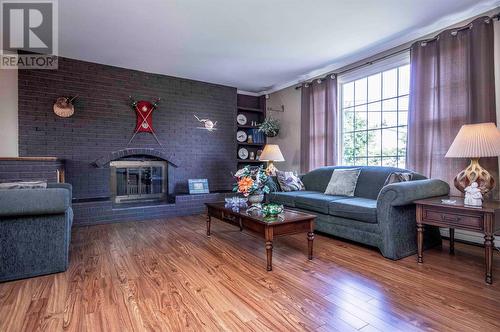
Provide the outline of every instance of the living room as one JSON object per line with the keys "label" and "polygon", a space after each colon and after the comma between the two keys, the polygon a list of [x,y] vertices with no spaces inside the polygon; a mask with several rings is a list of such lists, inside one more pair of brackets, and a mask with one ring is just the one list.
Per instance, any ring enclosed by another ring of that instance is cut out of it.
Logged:
{"label": "living room", "polygon": [[2,0],[0,59],[0,331],[500,331],[499,249],[494,236],[500,234],[500,0],[431,0],[287,1],[172,0],[151,2],[50,0],[30,1]]}

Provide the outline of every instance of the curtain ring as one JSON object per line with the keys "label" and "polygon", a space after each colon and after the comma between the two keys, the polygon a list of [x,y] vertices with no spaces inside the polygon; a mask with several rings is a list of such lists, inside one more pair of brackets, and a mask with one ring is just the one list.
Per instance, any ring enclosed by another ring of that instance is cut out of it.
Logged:
{"label": "curtain ring", "polygon": [[321,79],[317,79],[317,83],[320,84],[322,83],[322,80]]}
{"label": "curtain ring", "polygon": [[423,41],[420,43],[421,47],[423,47],[427,46],[427,42]]}
{"label": "curtain ring", "polygon": [[331,74],[330,77],[332,80],[335,79],[336,75],[335,77],[335,74]]}
{"label": "curtain ring", "polygon": [[306,82],[304,85],[305,88],[308,88],[309,86],[310,85]]}
{"label": "curtain ring", "polygon": [[454,30],[456,31],[451,31],[451,35],[453,36],[457,36],[458,35],[458,31]]}

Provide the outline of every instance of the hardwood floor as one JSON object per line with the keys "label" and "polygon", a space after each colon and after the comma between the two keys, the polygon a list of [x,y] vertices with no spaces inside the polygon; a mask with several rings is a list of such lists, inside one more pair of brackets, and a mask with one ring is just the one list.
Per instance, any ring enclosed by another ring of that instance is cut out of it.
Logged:
{"label": "hardwood floor", "polygon": [[491,286],[484,283],[483,252],[481,248],[456,243],[455,256],[448,255],[446,241],[443,248],[425,251],[425,264],[417,265],[415,256],[394,262],[383,258],[376,250],[320,235],[315,237],[314,260],[307,260],[307,242],[304,235],[276,239],[274,246],[273,272],[266,272],[265,251],[261,239],[217,220],[212,221],[212,237],[207,239],[204,216],[75,228],[73,232],[70,266],[68,272],[0,284],[0,331],[134,331],[241,331],[292,331],[296,330],[319,331],[493,331],[500,330],[500,263],[496,252],[493,272],[494,282]]}

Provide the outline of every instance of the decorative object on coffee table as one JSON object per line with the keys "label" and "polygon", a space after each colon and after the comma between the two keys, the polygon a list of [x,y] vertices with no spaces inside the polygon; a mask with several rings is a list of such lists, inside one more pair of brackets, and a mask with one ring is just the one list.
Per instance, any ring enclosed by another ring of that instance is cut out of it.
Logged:
{"label": "decorative object on coffee table", "polygon": [[454,180],[455,187],[462,192],[473,182],[477,182],[483,196],[493,189],[495,185],[495,181],[492,175],[479,164],[479,158],[484,157],[496,157],[500,156],[500,132],[494,123],[481,123],[475,124],[463,125],[454,140],[445,156],[450,158],[471,158],[471,162],[469,166],[457,174]]}
{"label": "decorative object on coffee table", "polygon": [[249,202],[253,204],[257,204],[262,202],[264,198],[264,193],[270,193],[269,178],[263,168],[263,166],[245,166],[245,167],[237,171],[235,175],[236,181],[237,181],[232,190],[239,193],[248,198]]}
{"label": "decorative object on coffee table", "polygon": [[494,241],[494,234],[500,230],[500,201],[484,201],[482,207],[472,207],[464,205],[464,199],[460,197],[450,197],[457,202],[453,205],[443,203],[443,199],[448,201],[449,197],[436,197],[414,201],[416,208],[417,238],[418,250],[418,263],[423,263],[424,225],[429,225],[449,228],[450,232],[450,254],[454,254],[454,232],[455,228],[479,232],[484,234],[485,259],[485,280],[487,284],[492,284],[492,272]]}
{"label": "decorative object on coffee table", "polygon": [[266,204],[263,204],[262,208],[262,212],[265,217],[275,217],[284,211],[284,206],[280,204],[270,203]]}
{"label": "decorative object on coffee table", "polygon": [[282,154],[278,145],[274,144],[266,144],[262,153],[260,156],[259,160],[262,161],[267,161],[268,165],[266,171],[267,175],[275,176],[276,174],[277,169],[274,165],[274,162],[278,162],[285,161],[285,160]]}
{"label": "decorative object on coffee table", "polygon": [[308,251],[308,259],[312,261],[313,257],[314,225],[315,215],[305,213],[286,209],[282,212],[282,217],[273,221],[268,220],[261,214],[250,214],[243,210],[233,211],[233,209],[226,207],[225,203],[206,203],[207,209],[207,217],[206,221],[207,229],[207,236],[211,236],[211,221],[212,217],[216,218],[228,223],[238,226],[240,230],[247,229],[260,234],[264,236],[267,262],[267,271],[272,271],[272,257],[273,241],[274,237],[302,233],[307,233]]}

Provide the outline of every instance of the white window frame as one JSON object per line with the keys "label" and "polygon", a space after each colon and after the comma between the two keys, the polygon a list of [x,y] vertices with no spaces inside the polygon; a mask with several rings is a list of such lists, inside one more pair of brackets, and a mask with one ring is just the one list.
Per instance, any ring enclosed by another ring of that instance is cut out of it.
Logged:
{"label": "white window frame", "polygon": [[337,125],[337,140],[338,144],[337,149],[337,159],[341,165],[344,164],[344,153],[343,116],[343,100],[342,85],[359,79],[383,72],[389,70],[410,64],[410,52],[407,51],[373,63],[364,67],[342,74],[337,77],[337,89],[339,98],[337,98],[337,107],[339,118]]}

